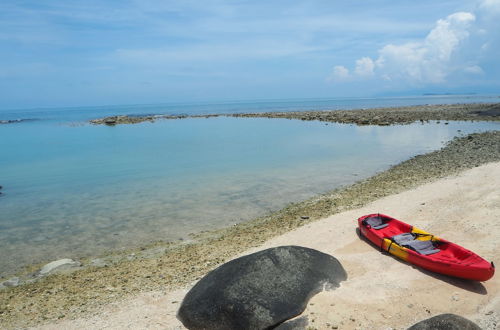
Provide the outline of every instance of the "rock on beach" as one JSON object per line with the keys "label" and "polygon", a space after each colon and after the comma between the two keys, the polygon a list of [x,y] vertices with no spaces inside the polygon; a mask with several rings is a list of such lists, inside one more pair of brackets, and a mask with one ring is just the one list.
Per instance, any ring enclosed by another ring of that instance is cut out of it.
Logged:
{"label": "rock on beach", "polygon": [[452,314],[441,314],[419,322],[407,329],[410,330],[481,330],[481,328],[473,322],[469,320],[458,315]]}
{"label": "rock on beach", "polygon": [[338,260],[332,256],[309,248],[294,246],[282,246],[265,250],[235,259],[214,270],[201,279],[185,296],[178,313],[178,317],[188,329],[264,329],[273,327],[303,312],[310,298],[325,287],[330,288],[338,287],[340,282],[347,279],[347,274]]}

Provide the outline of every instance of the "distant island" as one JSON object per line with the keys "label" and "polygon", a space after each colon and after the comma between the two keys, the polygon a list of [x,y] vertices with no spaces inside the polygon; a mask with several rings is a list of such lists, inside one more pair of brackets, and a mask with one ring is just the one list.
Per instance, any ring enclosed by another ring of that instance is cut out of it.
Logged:
{"label": "distant island", "polygon": [[476,95],[478,94],[474,92],[460,93],[455,93],[447,92],[445,93],[424,93],[421,95],[426,96],[441,96],[458,95]]}

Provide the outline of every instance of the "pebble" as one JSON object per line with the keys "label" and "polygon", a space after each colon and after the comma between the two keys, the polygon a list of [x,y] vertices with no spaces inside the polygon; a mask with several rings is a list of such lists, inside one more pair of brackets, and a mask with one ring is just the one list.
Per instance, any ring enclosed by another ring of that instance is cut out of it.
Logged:
{"label": "pebble", "polygon": [[301,219],[305,220],[310,218],[308,217],[310,216],[301,216]]}

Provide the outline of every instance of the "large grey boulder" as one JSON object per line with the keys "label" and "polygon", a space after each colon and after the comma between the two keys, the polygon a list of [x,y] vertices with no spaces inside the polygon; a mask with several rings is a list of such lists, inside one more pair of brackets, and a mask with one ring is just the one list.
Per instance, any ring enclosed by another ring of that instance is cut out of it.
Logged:
{"label": "large grey boulder", "polygon": [[419,322],[407,329],[410,330],[481,330],[481,328],[473,322],[469,320],[458,315],[452,314],[441,314]]}
{"label": "large grey boulder", "polygon": [[219,267],[206,275],[187,293],[179,309],[178,317],[188,329],[266,329],[277,325],[303,312],[310,298],[324,288],[331,289],[338,287],[340,282],[347,279],[347,274],[338,260],[331,256],[312,249],[296,246],[284,246],[265,250],[233,260]]}

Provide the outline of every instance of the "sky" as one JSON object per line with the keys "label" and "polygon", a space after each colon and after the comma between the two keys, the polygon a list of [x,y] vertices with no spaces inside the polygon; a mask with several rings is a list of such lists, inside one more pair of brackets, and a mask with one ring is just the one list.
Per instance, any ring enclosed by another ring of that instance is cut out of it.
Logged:
{"label": "sky", "polygon": [[439,0],[354,0],[350,1],[322,0],[301,1],[185,0],[88,0],[84,1],[58,0],[31,1],[3,0],[0,4],[0,109],[99,105],[270,99],[356,97],[418,95],[425,93],[461,93],[500,94],[500,0]]}

